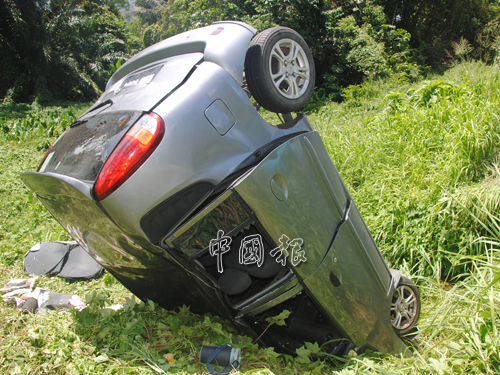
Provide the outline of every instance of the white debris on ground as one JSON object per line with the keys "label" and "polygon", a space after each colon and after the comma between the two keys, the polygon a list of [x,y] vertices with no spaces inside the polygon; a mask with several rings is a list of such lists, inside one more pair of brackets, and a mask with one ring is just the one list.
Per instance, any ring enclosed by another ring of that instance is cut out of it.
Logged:
{"label": "white debris on ground", "polygon": [[4,287],[0,289],[0,293],[4,293],[2,297],[4,301],[14,303],[18,309],[27,312],[43,314],[50,310],[61,309],[70,309],[75,308],[81,310],[87,305],[76,295],[71,295],[54,292],[38,287],[34,288],[37,277],[27,279],[17,279],[9,281]]}
{"label": "white debris on ground", "polygon": [[[3,295],[3,301],[15,304],[18,309],[25,312],[44,314],[51,310],[70,309],[76,309],[80,310],[84,309],[86,305],[79,296],[57,293],[39,287],[35,287],[37,276],[29,279],[17,279],[9,281],[0,291]],[[116,304],[104,308],[116,311],[124,307],[120,304]]]}

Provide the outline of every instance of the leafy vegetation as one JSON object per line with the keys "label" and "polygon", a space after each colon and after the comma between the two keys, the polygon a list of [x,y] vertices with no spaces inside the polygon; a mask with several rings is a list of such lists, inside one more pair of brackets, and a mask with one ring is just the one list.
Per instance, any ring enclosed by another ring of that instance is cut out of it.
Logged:
{"label": "leafy vegetation", "polygon": [[[352,374],[364,372],[377,374],[466,373],[500,373],[499,311],[500,307],[500,232],[499,201],[500,177],[498,159],[500,124],[500,74],[495,67],[466,62],[455,67],[444,75],[413,83],[395,78],[370,81],[344,89],[345,102],[325,104],[318,96],[310,105],[308,116],[320,134],[387,260],[418,283],[423,301],[420,324],[421,338],[410,344],[415,355],[408,357],[367,353],[356,356],[353,351],[344,361],[328,362],[317,359],[323,349],[314,343],[305,343],[294,358],[277,354],[272,348],[260,349],[247,337],[238,335],[229,323],[213,316],[197,316],[184,307],[177,311],[166,311],[149,302],[140,304],[109,274],[89,282],[70,282],[56,278],[40,277],[36,285],[55,291],[85,296],[89,307],[81,312],[53,313],[42,316],[23,315],[10,305],[0,302],[0,371],[4,373],[54,373],[59,374],[101,373],[182,374],[207,373],[206,367],[196,359],[201,346],[228,343],[243,349],[242,374]],[[0,284],[23,276],[22,255],[37,241],[70,239],[64,231],[18,178],[19,171],[36,169],[46,150],[39,145],[49,144],[85,107],[43,107],[12,104],[0,107],[0,153]],[[268,320],[269,325],[286,323],[286,312]],[[102,307],[122,303],[125,308],[115,311]],[[275,115],[263,113],[268,119]]]}
{"label": "leafy vegetation", "polygon": [[[58,137],[72,122],[76,120],[79,114],[83,112],[83,109],[88,107],[88,104],[83,103],[78,105],[73,104],[65,108],[60,106],[56,107],[41,107],[36,105],[30,106],[13,104],[4,106],[4,121],[2,125],[2,129],[3,137],[8,140],[22,141],[35,138]],[[38,146],[39,149],[48,149],[49,141],[42,141]],[[16,111],[22,108],[29,110],[20,113]]]}
{"label": "leafy vegetation", "polygon": [[109,76],[116,68],[116,64],[127,56],[125,24],[115,4],[124,1],[78,0],[39,0],[35,1],[14,0],[0,2],[0,47],[2,51],[0,58],[0,74],[2,78],[0,85],[0,98],[5,102],[31,102],[35,99],[44,104],[56,100],[89,100],[97,97],[101,92]]}
{"label": "leafy vegetation", "polygon": [[359,84],[365,79],[397,75],[412,82],[429,71],[427,65],[439,69],[454,60],[478,59],[490,63],[498,61],[500,54],[500,5],[496,2],[477,0],[404,1],[384,0],[318,0],[314,1],[292,0],[135,0],[133,10],[127,0],[10,0],[0,3],[0,46],[4,52],[0,56],[0,97],[5,102],[30,102],[36,100],[45,104],[55,100],[89,101],[100,95],[109,77],[128,57],[146,47],[181,32],[222,20],[239,20],[251,24],[259,31],[278,25],[291,27],[303,35],[313,51],[318,74],[317,85],[319,93],[328,99],[343,100],[343,87]]}
{"label": "leafy vegetation", "polygon": [[2,130],[0,134],[0,153],[2,157],[0,161],[0,192],[2,196],[0,203],[0,245],[1,253],[0,257],[2,265],[10,267],[21,262],[24,254],[33,244],[44,240],[71,239],[38,201],[33,194],[28,191],[19,178],[19,173],[23,171],[36,170],[48,148],[62,132],[88,105],[80,105],[69,107],[51,107],[41,108],[36,106],[12,105],[2,106],[0,112],[0,122]]}
{"label": "leafy vegetation", "polygon": [[259,31],[276,26],[286,26],[297,30],[305,39],[312,50],[318,72],[319,85],[332,98],[341,99],[340,87],[361,82],[366,77],[384,76],[391,73],[405,74],[408,79],[414,79],[420,72],[420,67],[416,64],[409,47],[410,34],[386,23],[382,7],[376,5],[371,1],[361,1],[363,5],[355,15],[348,11],[352,4],[339,5],[329,1],[282,1],[272,0],[246,1],[210,0],[178,1],[163,3],[153,0],[138,0],[135,4],[141,7],[135,22],[144,24],[145,28],[133,28],[137,32],[141,32],[144,48],[172,35],[197,27],[208,25],[215,21],[233,19],[243,21],[252,25]]}
{"label": "leafy vegetation", "polygon": [[500,48],[499,6],[496,2],[444,0],[440,1],[346,0],[339,1],[261,0],[254,1],[234,0],[180,0],[163,2],[159,0],[138,0],[134,3],[139,9],[134,12],[136,16],[130,25],[131,36],[136,42],[142,39],[142,46],[146,47],[172,35],[197,27],[208,25],[215,21],[232,19],[246,22],[252,25],[259,31],[278,25],[291,27],[303,36],[313,51],[318,72],[317,87],[331,99],[342,100],[342,89],[348,85],[359,84],[366,78],[381,77],[395,74],[413,82],[418,76],[426,74],[428,64],[434,68],[442,67],[455,59],[475,58],[491,63],[498,59]]}
{"label": "leafy vegetation", "polygon": [[479,0],[462,1],[448,0],[406,0],[402,1],[384,0],[377,0],[376,3],[384,7],[384,11],[391,24],[407,31],[412,35],[411,46],[418,50],[427,63],[434,67],[443,66],[457,51],[453,45],[461,40],[463,45],[467,44],[469,56],[489,63],[499,56],[499,37],[500,33],[499,4],[495,2]]}

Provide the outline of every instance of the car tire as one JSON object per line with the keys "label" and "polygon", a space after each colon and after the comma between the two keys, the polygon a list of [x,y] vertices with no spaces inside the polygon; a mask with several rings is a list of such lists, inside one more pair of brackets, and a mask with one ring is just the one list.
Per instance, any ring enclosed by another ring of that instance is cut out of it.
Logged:
{"label": "car tire", "polygon": [[254,37],[248,48],[245,61],[245,75],[249,90],[252,95],[259,104],[270,111],[278,113],[287,113],[300,110],[307,102],[311,96],[314,87],[315,77],[315,68],[312,53],[303,38],[295,31],[286,27],[274,27],[263,31]]}
{"label": "car tire", "polygon": [[412,333],[420,315],[421,304],[419,291],[415,284],[409,279],[405,277],[402,277],[393,294],[391,305],[391,323],[397,335],[402,336]]}

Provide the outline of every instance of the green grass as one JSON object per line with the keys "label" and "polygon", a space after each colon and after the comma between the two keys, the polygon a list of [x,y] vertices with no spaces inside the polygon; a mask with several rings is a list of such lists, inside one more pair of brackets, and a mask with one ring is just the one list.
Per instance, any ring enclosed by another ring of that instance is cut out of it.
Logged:
{"label": "green grass", "polygon": [[475,201],[483,201],[487,196],[489,212],[497,212],[500,203],[498,171],[498,153],[500,142],[500,74],[497,67],[489,67],[478,64],[461,64],[436,80],[416,83],[413,88],[405,87],[397,91],[391,82],[364,84],[374,88],[369,104],[358,104],[368,99],[355,97],[345,103],[327,105],[309,117],[320,133],[333,160],[345,181],[385,256],[395,266],[408,266],[413,274],[434,276],[446,278],[465,271],[446,253],[484,254],[484,246],[475,242],[475,238],[485,234],[483,228],[461,208],[460,200],[470,209]]}
{"label": "green grass", "polygon": [[42,107],[37,104],[32,105],[11,103],[11,104],[0,106],[0,121],[2,138],[6,140],[23,141],[34,139],[40,139],[37,145],[37,149],[48,148],[49,143],[47,138],[56,138],[90,105],[85,103],[74,104],[68,103],[63,103],[59,106]]}
{"label": "green grass", "polygon": [[[89,308],[80,312],[39,316],[23,315],[10,305],[0,302],[0,373],[112,374],[131,373],[150,374],[175,372],[187,374],[208,373],[196,358],[201,345],[230,343],[243,349],[242,373],[261,374],[355,374],[359,373],[406,374],[499,373],[500,249],[500,168],[498,162],[500,123],[500,74],[497,68],[475,63],[462,63],[441,76],[410,84],[396,79],[368,83],[347,89],[344,103],[323,104],[319,99],[308,107],[308,117],[320,134],[387,260],[419,284],[423,306],[420,323],[421,338],[413,344],[414,356],[406,357],[366,353],[362,356],[352,355],[335,367],[310,359],[307,354],[321,351],[313,344],[307,344],[296,359],[279,355],[271,349],[260,349],[247,337],[238,335],[228,323],[216,317],[194,315],[184,308],[174,312],[164,311],[153,304],[136,303],[128,292],[108,274],[91,282],[70,282],[56,278],[41,277],[37,284],[50,290],[87,296]],[[18,178],[19,171],[36,169],[49,144],[86,106],[64,108],[0,107],[0,124],[4,130],[0,137],[0,284],[23,276],[22,256],[36,242],[69,238]],[[103,310],[102,305],[125,304],[122,311]]]}

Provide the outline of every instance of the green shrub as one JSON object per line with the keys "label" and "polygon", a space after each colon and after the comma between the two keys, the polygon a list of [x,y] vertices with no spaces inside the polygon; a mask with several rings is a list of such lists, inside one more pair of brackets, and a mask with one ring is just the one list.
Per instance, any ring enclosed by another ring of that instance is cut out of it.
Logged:
{"label": "green shrub", "polygon": [[[86,104],[81,104],[74,107],[65,108],[61,107],[48,107],[43,109],[24,112],[20,112],[25,116],[19,118],[0,120],[0,123],[2,132],[0,136],[5,139],[18,141],[35,139],[36,138],[44,139],[57,137],[63,133],[66,129],[78,116],[83,111],[82,109],[89,106]],[[38,108],[35,104],[34,109]]]}
{"label": "green shrub", "polygon": [[162,31],[160,27],[155,24],[156,25],[151,25],[147,27],[144,31],[143,38],[143,43],[144,47],[149,47],[149,46],[158,42],[162,39]]}

